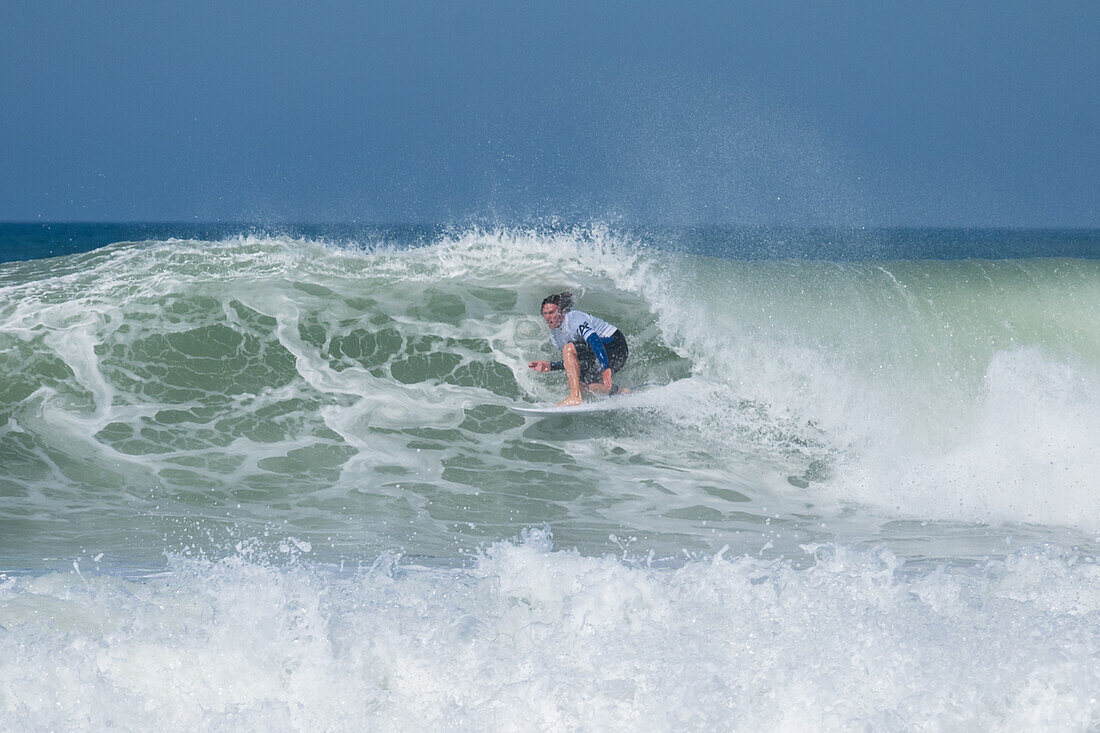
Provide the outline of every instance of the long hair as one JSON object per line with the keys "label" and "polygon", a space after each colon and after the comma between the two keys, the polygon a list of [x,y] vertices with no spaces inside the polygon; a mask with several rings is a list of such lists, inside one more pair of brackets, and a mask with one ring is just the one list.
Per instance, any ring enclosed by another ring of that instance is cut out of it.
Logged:
{"label": "long hair", "polygon": [[540,313],[543,306],[548,304],[552,304],[558,307],[561,312],[567,312],[573,308],[573,296],[571,292],[566,291],[553,294],[545,298],[540,305]]}

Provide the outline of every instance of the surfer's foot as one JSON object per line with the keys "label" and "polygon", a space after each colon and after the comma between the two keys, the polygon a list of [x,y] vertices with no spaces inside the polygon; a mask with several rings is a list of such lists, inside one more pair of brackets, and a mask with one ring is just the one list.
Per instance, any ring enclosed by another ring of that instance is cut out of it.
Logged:
{"label": "surfer's foot", "polygon": [[583,400],[581,396],[578,395],[576,396],[571,395],[564,400],[558,403],[558,406],[573,406],[582,404]]}

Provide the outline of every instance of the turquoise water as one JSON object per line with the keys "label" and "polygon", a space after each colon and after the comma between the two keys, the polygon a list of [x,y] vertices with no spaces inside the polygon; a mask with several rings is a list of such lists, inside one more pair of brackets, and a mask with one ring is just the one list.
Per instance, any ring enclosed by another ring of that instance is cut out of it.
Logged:
{"label": "turquoise water", "polygon": [[[1100,258],[1100,237],[1088,232],[808,231],[547,229],[335,228],[276,232],[71,225],[62,231],[8,227],[9,262],[0,269],[0,628],[3,727],[414,728],[611,728],[852,729],[1094,727],[1100,722],[1100,597],[1095,556],[1100,542]],[[563,289],[629,335],[632,350],[623,383],[662,383],[637,411],[531,421],[509,407],[561,399],[561,374],[536,375],[525,364],[550,353],[537,305],[547,293]]]}

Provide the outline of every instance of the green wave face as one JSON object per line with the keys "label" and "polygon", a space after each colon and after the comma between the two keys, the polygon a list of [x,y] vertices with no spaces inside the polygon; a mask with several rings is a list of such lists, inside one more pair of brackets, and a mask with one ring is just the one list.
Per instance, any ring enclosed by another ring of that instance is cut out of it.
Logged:
{"label": "green wave face", "polygon": [[[713,547],[717,532],[761,532],[777,523],[789,526],[789,543],[814,539],[810,519],[894,504],[896,491],[936,519],[1074,522],[1076,496],[1047,514],[1000,499],[1007,475],[1024,476],[1047,458],[1073,454],[1066,442],[1016,452],[1022,456],[957,514],[936,515],[936,504],[974,490],[956,486],[969,468],[1042,431],[1074,430],[1081,441],[1096,437],[1097,371],[1100,367],[1100,275],[1097,262],[1080,260],[844,263],[735,261],[657,251],[604,236],[472,232],[418,247],[356,249],[278,238],[124,243],[81,255],[4,266],[0,278],[0,441],[3,544],[9,555],[43,542],[63,551],[96,542],[148,558],[174,543],[206,546],[285,527],[336,553],[399,548],[427,555],[454,555],[536,524],[552,523],[558,543],[600,549],[611,534],[632,536],[664,552]],[[537,307],[545,294],[569,287],[579,305],[628,333],[632,353],[622,383],[673,383],[646,412],[600,422],[529,422],[509,410],[516,402],[553,402],[565,395],[561,374],[537,375],[525,367],[531,359],[553,358]],[[1035,401],[1014,428],[1007,424],[1019,399]],[[921,480],[910,486],[896,473],[917,470]],[[973,455],[948,455],[960,445]]]}

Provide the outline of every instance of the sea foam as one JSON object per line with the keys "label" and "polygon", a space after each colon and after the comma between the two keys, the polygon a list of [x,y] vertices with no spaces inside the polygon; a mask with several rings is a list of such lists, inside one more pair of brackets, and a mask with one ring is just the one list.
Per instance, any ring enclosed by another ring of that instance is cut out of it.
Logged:
{"label": "sea foam", "polygon": [[467,569],[427,568],[388,554],[355,572],[297,561],[276,565],[244,554],[213,560],[174,557],[162,576],[127,580],[89,567],[37,577],[7,577],[0,584],[0,726],[11,729],[305,729],[674,730],[1006,729],[1085,729],[1100,722],[1100,625],[1100,568],[1089,558],[1037,546],[972,568],[909,567],[883,547],[861,552],[835,545],[806,546],[801,558],[700,557],[665,567],[626,557],[592,557],[553,548],[545,530],[528,530],[522,540],[493,544]]}

